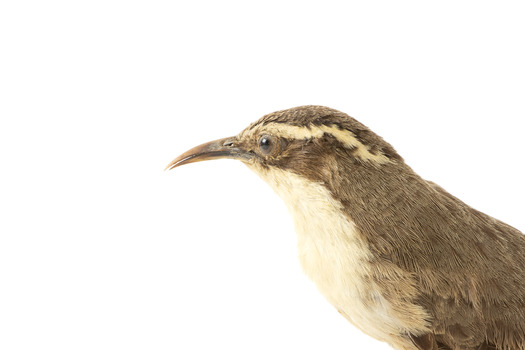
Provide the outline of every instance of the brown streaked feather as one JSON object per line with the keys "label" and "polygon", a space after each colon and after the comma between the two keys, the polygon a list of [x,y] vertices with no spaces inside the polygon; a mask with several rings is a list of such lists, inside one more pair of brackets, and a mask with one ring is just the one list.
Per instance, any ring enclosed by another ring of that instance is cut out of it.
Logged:
{"label": "brown streaked feather", "polygon": [[418,336],[411,336],[412,341],[416,346],[419,350],[438,350],[438,345],[433,334],[429,333],[424,335]]}
{"label": "brown streaked feather", "polygon": [[432,315],[437,340],[453,349],[475,349],[487,339],[501,349],[525,349],[525,237],[517,230],[472,208],[445,192],[432,186],[412,172],[408,167],[385,165],[379,170],[369,170],[367,164],[353,164],[354,171],[345,175],[346,180],[340,179],[336,181],[348,181],[347,193],[339,194],[349,217],[356,223],[374,252],[379,270],[383,268],[382,260],[388,260],[416,278],[420,294],[419,301]]}
{"label": "brown streaked feather", "polygon": [[[518,230],[470,207],[438,186],[419,177],[403,160],[390,145],[363,125],[345,114],[325,107],[306,106],[274,113],[264,117],[247,129],[270,123],[286,123],[299,126],[318,125],[335,125],[350,132],[373,153],[379,152],[388,156],[391,162],[379,165],[373,162],[360,161],[353,153],[352,148],[346,147],[329,134],[302,142],[298,140],[291,142],[287,153],[272,161],[271,165],[294,172],[317,183],[322,183],[343,206],[346,215],[354,222],[373,254],[375,283],[384,289],[386,299],[390,290],[401,291],[413,282],[418,290],[417,303],[425,308],[431,316],[433,334],[417,338],[414,342],[422,349],[498,349],[525,350],[525,236]],[[403,278],[392,276],[389,266],[403,271]],[[390,298],[392,303],[400,302],[395,298]]]}

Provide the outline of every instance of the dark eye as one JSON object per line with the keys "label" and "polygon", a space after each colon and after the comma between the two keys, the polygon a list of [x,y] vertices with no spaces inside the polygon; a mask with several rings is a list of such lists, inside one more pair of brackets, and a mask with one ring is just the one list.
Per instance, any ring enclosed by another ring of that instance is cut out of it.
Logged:
{"label": "dark eye", "polygon": [[268,135],[263,135],[259,140],[259,148],[262,154],[266,155],[272,152],[272,151],[274,147],[274,142],[273,137],[272,137]]}

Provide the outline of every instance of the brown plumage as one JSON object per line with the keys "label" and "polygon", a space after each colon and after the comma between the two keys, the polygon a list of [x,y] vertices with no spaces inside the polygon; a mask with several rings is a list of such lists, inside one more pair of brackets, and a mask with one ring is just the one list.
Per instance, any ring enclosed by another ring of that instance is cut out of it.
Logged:
{"label": "brown plumage", "polygon": [[[525,349],[525,236],[516,229],[470,207],[435,184],[424,180],[414,172],[388,143],[357,121],[343,113],[326,107],[303,106],[266,115],[236,136],[201,146],[187,152],[170,164],[170,168],[195,161],[226,157],[240,159],[272,186],[284,199],[294,217],[299,239],[300,258],[306,273],[315,281],[321,291],[347,319],[367,333],[400,349]],[[319,215],[318,219],[309,217],[310,211]]]}

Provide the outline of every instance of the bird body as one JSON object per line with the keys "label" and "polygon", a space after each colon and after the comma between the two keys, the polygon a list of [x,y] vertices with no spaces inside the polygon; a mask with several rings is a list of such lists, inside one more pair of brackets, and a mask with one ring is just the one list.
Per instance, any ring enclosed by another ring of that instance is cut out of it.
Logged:
{"label": "bird body", "polygon": [[[341,206],[323,186],[303,179],[299,176],[283,172],[272,172],[269,178],[264,178],[284,201],[292,216],[298,239],[299,260],[304,271],[315,283],[319,290],[336,309],[355,326],[365,333],[379,340],[389,341],[392,335],[402,330],[407,333],[418,333],[427,329],[425,322],[427,316],[422,308],[413,304],[404,303],[400,300],[388,300],[384,298],[380,287],[370,282],[370,272],[375,267],[370,264],[371,252],[360,237],[354,222],[345,215],[341,214]],[[396,299],[400,299],[401,295],[395,295]],[[401,306],[396,309],[395,303]]]}
{"label": "bird body", "polygon": [[214,158],[231,158],[240,160],[270,185],[286,204],[293,218],[298,240],[299,258],[304,271],[315,283],[320,291],[341,314],[363,332],[398,349],[508,349],[525,350],[525,236],[514,228],[468,206],[438,186],[419,177],[396,152],[393,147],[356,120],[341,112],[322,106],[304,106],[268,114],[235,136],[196,147],[175,159],[168,167]]}

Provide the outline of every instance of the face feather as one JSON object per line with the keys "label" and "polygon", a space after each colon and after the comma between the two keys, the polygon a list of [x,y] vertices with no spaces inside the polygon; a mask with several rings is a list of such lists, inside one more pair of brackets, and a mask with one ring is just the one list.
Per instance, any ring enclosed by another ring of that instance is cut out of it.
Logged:
{"label": "face feather", "polygon": [[[329,182],[333,176],[333,171],[339,161],[356,166],[374,168],[390,163],[404,161],[390,145],[359,122],[345,114],[336,110],[320,106],[304,106],[276,112],[266,115],[248,127],[236,136],[236,142],[243,147],[250,150],[256,157],[244,162],[255,171],[265,171],[273,167],[295,173],[318,182]],[[270,150],[266,143],[260,142],[268,142],[272,145]]]}

